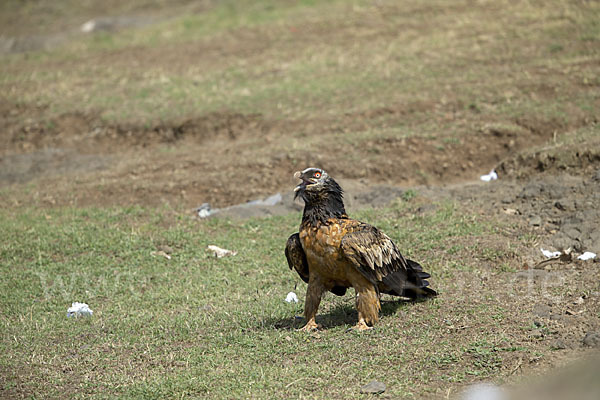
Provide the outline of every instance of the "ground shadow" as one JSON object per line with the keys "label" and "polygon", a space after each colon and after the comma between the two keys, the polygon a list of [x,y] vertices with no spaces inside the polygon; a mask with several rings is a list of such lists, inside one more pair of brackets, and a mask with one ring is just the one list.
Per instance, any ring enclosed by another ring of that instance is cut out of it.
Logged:
{"label": "ground shadow", "polygon": [[[353,303],[349,304],[341,304],[324,313],[318,313],[316,319],[317,323],[325,330],[344,325],[350,327],[356,325],[358,318],[358,314]],[[300,314],[293,317],[281,318],[273,318],[263,321],[263,326],[269,327],[278,330],[292,330],[300,328],[305,325],[305,320]],[[412,300],[382,300],[381,305],[380,318],[395,314],[398,308],[421,301]]]}

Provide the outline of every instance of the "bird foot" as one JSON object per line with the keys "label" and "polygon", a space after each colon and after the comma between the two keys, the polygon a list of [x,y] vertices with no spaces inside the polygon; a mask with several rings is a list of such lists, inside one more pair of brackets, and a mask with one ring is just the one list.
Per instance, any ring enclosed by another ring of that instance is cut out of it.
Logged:
{"label": "bird foot", "polygon": [[372,330],[373,328],[372,326],[368,326],[365,322],[364,320],[360,320],[352,329],[352,330],[361,332],[362,331]]}
{"label": "bird foot", "polygon": [[319,325],[313,320],[315,319],[312,319],[308,321],[304,327],[297,329],[297,331],[310,332],[314,330],[318,330],[319,329]]}

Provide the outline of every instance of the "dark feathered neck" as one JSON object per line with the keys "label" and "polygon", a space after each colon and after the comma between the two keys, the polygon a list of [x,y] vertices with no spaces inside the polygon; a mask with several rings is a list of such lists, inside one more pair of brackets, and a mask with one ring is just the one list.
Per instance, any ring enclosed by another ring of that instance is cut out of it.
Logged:
{"label": "dark feathered neck", "polygon": [[323,189],[317,192],[305,192],[302,196],[305,204],[302,221],[303,224],[315,225],[319,223],[324,223],[331,218],[347,218],[343,200],[343,190],[333,179],[329,178]]}

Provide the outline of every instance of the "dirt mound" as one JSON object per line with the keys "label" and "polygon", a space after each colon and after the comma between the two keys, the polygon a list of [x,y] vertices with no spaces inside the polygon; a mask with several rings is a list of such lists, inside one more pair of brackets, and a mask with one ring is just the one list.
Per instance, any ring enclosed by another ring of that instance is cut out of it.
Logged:
{"label": "dirt mound", "polygon": [[552,137],[552,131],[544,128],[552,123],[540,120],[537,125],[530,125],[526,128],[514,123],[486,123],[468,134],[468,140],[441,135],[437,137],[381,138],[366,141],[368,150],[381,155],[393,168],[374,167],[374,173],[385,179],[403,180],[411,184],[429,184],[443,182],[448,183],[474,179],[482,173],[486,172],[508,155],[513,154],[532,145],[544,143]]}
{"label": "dirt mound", "polygon": [[471,204],[470,209],[475,213],[500,216],[517,223],[533,237],[529,254],[523,256],[529,265],[534,265],[543,258],[539,248],[562,251],[570,248],[577,253],[591,251],[600,254],[600,229],[597,222],[600,218],[600,168],[584,175],[554,174],[542,175],[538,174],[521,180],[514,180],[501,175],[499,180],[488,183],[466,184],[458,185],[448,188],[420,188],[418,192],[429,198],[447,197],[462,204]]}
{"label": "dirt mound", "polygon": [[510,197],[503,200],[506,204],[513,206],[523,217],[527,218],[529,225],[544,231],[549,237],[545,243],[556,250],[563,251],[570,248],[578,252],[590,251],[600,254],[600,228],[597,223],[600,219],[600,179],[596,179],[600,173],[599,169],[593,177],[554,176],[546,179],[538,179],[531,181],[524,186],[519,194],[509,203]]}
{"label": "dirt mound", "polygon": [[566,172],[572,174],[584,175],[589,173],[600,166],[600,141],[594,140],[583,145],[581,144],[563,145],[544,148],[532,151],[528,151],[514,155],[500,163],[497,168],[498,173],[504,176],[522,179],[540,173],[557,173]]}
{"label": "dirt mound", "polygon": [[[345,141],[343,135],[358,132],[370,125],[393,124],[407,113],[431,112],[427,103],[416,103],[339,119],[316,117],[304,120],[267,120],[262,115],[220,111],[178,121],[147,124],[128,122],[108,123],[95,113],[71,112],[51,118],[43,117],[46,109],[34,106],[0,107],[6,133],[0,183],[9,184],[44,178],[38,185],[41,193],[53,193],[57,206],[63,201],[80,204],[120,204],[133,203],[149,205],[166,202],[184,202],[188,208],[207,202],[219,208],[248,201],[293,188],[292,172],[310,166],[321,166],[337,178],[359,181],[365,187],[380,185],[391,187],[463,182],[476,179],[509,155],[533,145],[547,142],[552,136],[551,121],[529,119],[506,123],[481,123],[477,126],[458,126],[469,133],[462,137],[443,134],[436,136],[366,136]],[[512,177],[509,162],[505,160],[498,171]],[[526,171],[524,159],[519,159],[519,171]],[[97,180],[103,181],[103,189],[98,191]],[[311,138],[307,144],[302,143],[305,137]],[[381,120],[382,112],[390,119]],[[77,174],[77,183],[71,178]]]}
{"label": "dirt mound", "polygon": [[[243,135],[260,135],[269,129],[269,124],[258,114],[244,114],[228,112],[215,112],[177,122],[149,124],[131,123],[106,123],[95,113],[70,112],[47,120],[26,119],[23,123],[16,119],[6,119],[5,128],[8,132],[5,150],[23,152],[48,148],[70,148],[86,152],[91,151],[108,150],[112,152],[115,148],[142,147],[166,143],[173,143],[186,139],[200,144],[209,139],[221,138],[233,140]],[[21,114],[21,110],[15,109],[14,116]]]}
{"label": "dirt mound", "polygon": [[[567,122],[550,118],[525,115],[509,120],[493,120],[473,107],[468,107],[460,101],[414,100],[338,115],[315,114],[293,119],[268,119],[260,114],[245,114],[231,110],[222,110],[177,120],[152,122],[106,121],[100,112],[76,111],[54,115],[48,106],[33,104],[14,104],[9,101],[0,102],[0,127],[5,134],[0,137],[4,157],[2,161],[5,173],[0,176],[1,183],[25,182],[43,177],[47,182],[40,182],[40,191],[76,193],[77,204],[98,203],[104,205],[130,203],[156,205],[157,197],[148,193],[160,191],[163,200],[174,199],[187,203],[187,208],[208,202],[218,209],[287,190],[294,184],[289,180],[294,171],[309,166],[321,166],[337,178],[359,180],[367,187],[382,184],[390,187],[457,183],[475,179],[505,160],[498,169],[508,176],[513,176],[508,157],[517,157],[520,171],[525,170],[526,159],[514,155],[527,148],[549,142],[557,130],[569,130],[590,122],[576,116]],[[452,126],[452,132],[447,132],[442,128],[434,134],[420,134],[419,130],[423,123],[432,119],[441,126]],[[72,174],[77,174],[80,182],[90,182],[90,188],[73,187]],[[104,189],[99,193],[93,184],[99,179],[104,180]],[[80,156],[93,156],[92,167],[87,167]],[[63,182],[47,180],[58,173],[66,176]],[[145,187],[133,191],[131,180]],[[407,127],[396,134],[398,125]],[[372,130],[383,133],[371,136]],[[15,154],[28,156],[14,158]]]}

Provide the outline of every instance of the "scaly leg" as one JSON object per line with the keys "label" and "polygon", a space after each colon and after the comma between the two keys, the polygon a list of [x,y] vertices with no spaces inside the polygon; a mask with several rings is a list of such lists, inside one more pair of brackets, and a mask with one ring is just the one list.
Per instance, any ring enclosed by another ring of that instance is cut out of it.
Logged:
{"label": "scaly leg", "polygon": [[301,331],[306,331],[306,332],[318,329],[318,326],[315,320],[315,318],[321,299],[322,295],[326,290],[318,278],[313,278],[314,275],[310,275],[309,282],[306,295],[305,304],[304,315],[307,322],[305,326],[299,329]]}
{"label": "scaly leg", "polygon": [[376,291],[372,285],[361,286],[355,287],[356,292],[356,307],[358,311],[358,322],[353,329],[360,331],[372,329],[372,325],[377,322],[379,318],[380,302]]}

